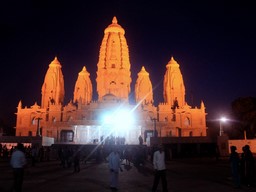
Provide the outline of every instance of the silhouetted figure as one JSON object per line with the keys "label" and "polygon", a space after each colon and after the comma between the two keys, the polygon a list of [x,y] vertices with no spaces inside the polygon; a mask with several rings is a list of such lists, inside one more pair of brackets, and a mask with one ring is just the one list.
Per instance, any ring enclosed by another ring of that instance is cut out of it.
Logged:
{"label": "silhouetted figure", "polygon": [[103,145],[99,145],[101,146],[98,146],[96,156],[96,160],[99,164],[103,159]]}
{"label": "silhouetted figure", "polygon": [[179,108],[179,106],[177,98],[177,96],[173,102],[172,110],[173,109]]}
{"label": "silhouetted figure", "polygon": [[100,139],[101,144],[104,144],[104,136],[101,136]]}
{"label": "silhouetted figure", "polygon": [[60,161],[60,165],[64,168],[65,168],[65,156],[66,156],[64,148],[60,147],[58,150],[58,157]]}
{"label": "silhouetted figure", "polygon": [[3,157],[7,159],[8,157],[9,152],[6,145],[4,145],[2,151],[3,149]]}
{"label": "silhouetted figure", "polygon": [[142,145],[143,145],[143,139],[141,135],[139,137],[139,144]]}
{"label": "silhouetted figure", "polygon": [[16,192],[20,192],[22,191],[22,187],[24,174],[24,167],[26,164],[27,163],[24,151],[24,147],[23,144],[19,143],[18,144],[15,151],[12,154],[10,163],[13,169],[14,179],[14,191]]}
{"label": "silhouetted figure", "polygon": [[132,160],[132,155],[130,150],[127,146],[124,151],[124,153],[125,165],[129,165],[129,167]]}
{"label": "silhouetted figure", "polygon": [[80,163],[81,155],[81,151],[79,148],[74,154],[74,158],[73,156],[74,160],[73,158],[74,164],[74,172],[80,172]]}
{"label": "silhouetted figure", "polygon": [[50,161],[50,157],[51,149],[48,145],[48,147],[46,147],[45,153],[45,157],[46,161]]}
{"label": "silhouetted figure", "polygon": [[229,159],[233,181],[236,188],[240,188],[240,159],[239,154],[235,151],[237,150],[236,146],[232,146],[230,147],[231,153]]}
{"label": "silhouetted figure", "polygon": [[249,187],[253,184],[253,182],[255,171],[254,158],[249,145],[246,145],[242,148],[243,152],[241,155],[241,174],[243,183]]}
{"label": "silhouetted figure", "polygon": [[215,148],[215,157],[216,161],[218,161],[220,157],[220,152],[219,147],[216,143]]}
{"label": "silhouetted figure", "polygon": [[68,147],[67,154],[67,168],[70,168],[72,165],[73,151],[74,150],[70,147],[69,149]]}
{"label": "silhouetted figure", "polygon": [[45,153],[44,146],[41,146],[39,150],[39,158],[40,162],[43,162],[44,161]]}
{"label": "silhouetted figure", "polygon": [[163,192],[168,192],[167,185],[166,174],[165,157],[165,152],[163,151],[163,147],[161,144],[158,148],[158,150],[154,152],[153,159],[153,165],[155,170],[154,181],[152,189],[152,192],[156,192],[158,187],[159,181],[161,178],[162,184],[162,186]]}
{"label": "silhouetted figure", "polygon": [[36,147],[34,145],[31,150],[31,161],[32,167],[34,167],[36,163],[38,154],[37,152],[38,152]]}

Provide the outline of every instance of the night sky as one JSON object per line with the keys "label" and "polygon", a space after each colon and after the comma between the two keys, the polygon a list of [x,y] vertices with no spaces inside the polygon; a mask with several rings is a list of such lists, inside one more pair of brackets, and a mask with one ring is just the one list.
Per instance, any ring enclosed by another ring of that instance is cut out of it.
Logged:
{"label": "night sky", "polygon": [[199,2],[189,1],[138,1],[124,0],[94,1],[74,0],[70,1],[36,0],[6,0],[0,2],[0,61],[1,67],[0,84],[1,88],[0,101],[0,118],[14,127],[16,107],[21,99],[24,106],[29,107],[35,103],[41,104],[41,89],[48,66],[56,55],[62,65],[65,84],[65,97],[66,103],[72,99],[75,82],[78,74],[84,65],[90,73],[92,82],[95,86],[96,72],[100,46],[104,34],[104,30],[112,21],[113,16],[117,17],[119,23],[126,31],[125,36],[129,47],[131,67],[133,80],[132,85],[132,91],[139,71],[143,65],[149,73],[154,89],[154,99],[156,104],[163,101],[163,77],[166,69],[166,65],[172,56],[180,65],[186,89],[186,100],[190,106],[200,106],[201,99],[205,103],[208,121],[216,119],[223,115],[229,116],[231,102],[238,97],[256,96],[256,78],[255,74],[256,52],[256,8],[252,1],[230,1],[230,3],[222,3],[225,1],[203,1]]}

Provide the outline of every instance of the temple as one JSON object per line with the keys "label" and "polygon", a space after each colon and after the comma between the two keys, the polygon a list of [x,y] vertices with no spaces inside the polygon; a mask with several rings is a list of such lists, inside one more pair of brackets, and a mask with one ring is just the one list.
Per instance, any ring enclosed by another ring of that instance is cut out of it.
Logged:
{"label": "temple", "polygon": [[[164,102],[154,105],[154,95],[150,75],[144,66],[141,66],[141,70],[137,73],[137,78],[135,81],[135,87],[131,87],[131,65],[129,57],[129,51],[125,35],[125,30],[119,25],[116,17],[114,17],[111,24],[105,29],[103,38],[99,52],[99,59],[97,64],[96,93],[93,93],[93,86],[90,78],[90,74],[87,70],[86,66],[82,66],[74,86],[73,98],[69,103],[64,104],[65,89],[64,77],[62,71],[62,66],[56,56],[50,63],[44,79],[41,91],[41,103],[39,106],[36,101],[33,106],[27,107],[23,107],[22,100],[18,104],[17,110],[16,131],[16,136],[41,136],[53,138],[55,143],[86,144],[101,142],[105,142],[113,138],[121,140],[126,144],[138,144],[138,139],[141,134],[145,142],[149,142],[151,137],[207,137],[206,116],[207,115],[203,101],[199,107],[192,107],[186,102],[185,95],[185,87],[180,66],[172,56],[166,66],[163,83],[163,94]],[[130,102],[131,95],[134,96],[134,102]],[[95,94],[97,99],[93,100]],[[132,89],[134,94],[130,94]]]}

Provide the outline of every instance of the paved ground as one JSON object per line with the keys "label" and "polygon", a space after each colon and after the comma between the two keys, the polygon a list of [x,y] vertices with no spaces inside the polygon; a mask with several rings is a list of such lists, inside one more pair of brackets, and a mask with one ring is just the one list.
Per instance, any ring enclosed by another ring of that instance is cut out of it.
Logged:
{"label": "paved ground", "polygon": [[[61,168],[59,161],[50,161],[48,162],[41,162],[36,165],[36,167],[28,167],[24,179],[23,192],[51,192],[55,191],[62,192],[106,192],[111,191],[109,188],[109,173],[105,162],[99,164],[92,161],[90,162],[81,164],[81,171],[78,173],[73,173],[73,168]],[[169,192],[221,192],[223,191],[228,192],[233,191],[237,192],[244,191],[256,191],[255,187],[248,188],[244,186],[240,189],[234,189],[230,177],[230,169],[227,160],[217,160],[209,158],[205,159],[184,159],[174,160],[167,162],[168,172],[167,172]],[[120,173],[120,187],[119,192],[150,192],[153,179],[153,171],[152,166],[148,161],[145,166],[137,168],[133,166],[129,167],[123,165],[124,171]],[[7,161],[0,160],[0,192],[7,192],[11,191],[12,185],[12,172]],[[161,192],[161,184],[158,191]]]}

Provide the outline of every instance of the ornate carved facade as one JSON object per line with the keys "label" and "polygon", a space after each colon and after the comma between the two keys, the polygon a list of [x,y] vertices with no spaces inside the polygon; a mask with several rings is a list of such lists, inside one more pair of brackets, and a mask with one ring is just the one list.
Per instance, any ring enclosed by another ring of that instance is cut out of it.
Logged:
{"label": "ornate carved facade", "polygon": [[125,31],[118,23],[116,17],[114,17],[111,24],[105,29],[103,38],[100,49],[97,70],[96,87],[98,99],[94,102],[92,99],[94,95],[90,75],[85,66],[82,69],[78,74],[77,80],[74,86],[73,99],[68,104],[64,104],[64,79],[61,68],[61,64],[56,57],[49,65],[42,88],[42,93],[41,105],[35,104],[30,107],[23,107],[21,100],[17,106],[16,136],[39,136],[53,137],[56,143],[63,142],[82,144],[91,143],[106,139],[111,136],[125,138],[126,143],[131,144],[138,143],[138,138],[141,134],[147,142],[155,133],[160,137],[183,137],[206,136],[206,115],[204,103],[202,101],[200,107],[192,107],[188,105],[185,99],[185,87],[179,65],[173,57],[167,64],[163,84],[163,90],[164,101],[155,107],[154,102],[152,84],[150,79],[150,75],[143,65],[138,75],[134,89],[134,97],[135,104],[132,104],[128,101],[131,94],[131,66],[129,58],[129,51],[125,36]]}

